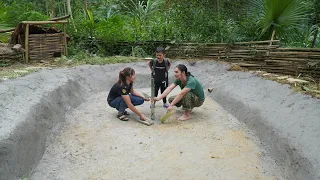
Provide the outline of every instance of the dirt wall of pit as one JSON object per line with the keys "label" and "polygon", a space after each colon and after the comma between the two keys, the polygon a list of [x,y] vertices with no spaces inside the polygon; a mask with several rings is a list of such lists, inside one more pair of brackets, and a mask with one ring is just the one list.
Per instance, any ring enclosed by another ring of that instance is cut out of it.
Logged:
{"label": "dirt wall of pit", "polygon": [[[65,120],[65,114],[85,101],[87,97],[95,93],[108,90],[117,79],[119,70],[128,66],[136,69],[137,77],[134,87],[138,88],[149,87],[149,70],[144,62],[137,63],[96,66],[81,66],[67,69],[45,70],[20,78],[0,83],[0,179],[15,179],[26,177],[38,163],[44,152],[47,138],[53,128],[59,128]],[[291,179],[320,179],[319,169],[320,155],[318,148],[320,144],[320,101],[309,96],[299,94],[292,91],[289,86],[262,79],[253,74],[242,72],[231,72],[226,70],[228,66],[212,62],[199,61],[192,67],[186,62],[176,62],[172,64],[185,63],[189,69],[202,83],[205,88],[212,87],[216,89],[208,96],[216,101],[239,120],[245,122],[250,129],[254,130],[257,135],[263,142],[262,146],[266,146],[279,165],[283,169],[284,177]],[[174,75],[171,69],[170,74]]]}

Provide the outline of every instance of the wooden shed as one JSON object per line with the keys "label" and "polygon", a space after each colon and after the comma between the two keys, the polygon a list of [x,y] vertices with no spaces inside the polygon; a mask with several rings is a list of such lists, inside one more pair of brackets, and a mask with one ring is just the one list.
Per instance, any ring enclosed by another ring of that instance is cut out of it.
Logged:
{"label": "wooden shed", "polygon": [[[66,33],[66,25],[69,21],[61,20],[58,21],[50,20],[48,21],[24,21],[18,25],[18,26],[14,31],[11,37],[10,44],[21,44],[25,50],[25,54],[24,59],[27,64],[30,60],[34,61],[47,60],[53,59],[55,57],[59,57],[62,55],[67,55],[67,42],[69,38]],[[59,31],[54,27],[46,28],[41,26],[48,24],[56,25],[57,24],[62,24],[63,28],[63,31]]]}

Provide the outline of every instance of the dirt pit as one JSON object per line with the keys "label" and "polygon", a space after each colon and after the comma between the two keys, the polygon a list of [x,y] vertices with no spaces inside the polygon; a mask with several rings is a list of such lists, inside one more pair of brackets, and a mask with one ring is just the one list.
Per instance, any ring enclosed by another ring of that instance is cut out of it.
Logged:
{"label": "dirt pit", "polygon": [[[159,100],[156,105],[156,119],[153,126],[147,126],[134,121],[139,117],[131,112],[129,116],[130,121],[126,122],[121,121],[116,118],[116,110],[110,107],[103,100],[109,92],[101,92],[90,97],[88,101],[82,104],[68,116],[62,130],[55,132],[47,144],[45,154],[37,167],[33,172],[31,179],[112,179],[236,179],[282,179],[275,163],[259,145],[259,140],[241,123],[210,98],[206,99],[202,107],[194,109],[192,119],[188,121],[180,121],[176,118],[183,114],[181,108],[163,124],[158,119],[166,112]],[[150,103],[146,102],[137,108],[145,114],[150,114]],[[140,89],[140,91],[150,94],[150,89]],[[171,95],[177,92],[176,88]]]}
{"label": "dirt pit", "polygon": [[[264,79],[255,74],[237,71],[228,71],[228,65],[210,61],[198,61],[191,64],[185,61],[172,61],[172,68],[178,64],[186,64],[189,70],[201,83],[205,89],[213,89],[211,93],[207,92],[204,104],[199,108],[194,108],[192,120],[186,121],[178,121],[173,117],[163,124],[158,120],[165,112],[161,102],[157,102],[155,125],[147,126],[135,121],[136,115],[131,112],[128,123],[116,119],[116,110],[108,106],[106,100],[108,91],[118,79],[119,71],[126,67],[134,68],[137,76],[134,88],[150,94],[150,72],[146,62],[94,66],[87,65],[68,68],[45,69],[17,79],[2,81],[0,87],[0,179],[49,179],[58,180],[81,179],[226,179],[319,179],[320,155],[319,151],[320,143],[320,100],[294,91],[287,85]],[[150,116],[150,102],[137,107],[146,115]],[[181,109],[177,109],[176,117],[183,115]],[[169,83],[173,78],[173,72],[171,68]],[[168,96],[176,94],[176,90]]]}

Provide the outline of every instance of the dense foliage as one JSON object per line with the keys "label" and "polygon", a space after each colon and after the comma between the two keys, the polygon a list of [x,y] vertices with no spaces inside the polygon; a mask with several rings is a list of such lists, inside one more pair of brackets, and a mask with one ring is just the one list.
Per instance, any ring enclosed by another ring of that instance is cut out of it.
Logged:
{"label": "dense foliage", "polygon": [[[178,42],[225,42],[230,43],[236,41],[268,40],[274,30],[276,39],[280,39],[284,46],[299,47],[320,47],[319,27],[320,23],[320,0],[314,0],[201,0],[146,0],[142,1],[136,0],[86,0],[82,1],[68,0],[0,0],[0,29],[14,27],[20,22],[26,20],[42,20],[65,15],[71,13],[72,17],[67,30],[72,39],[71,44],[71,52],[76,53],[84,50],[89,53],[102,54],[111,53],[113,43],[122,41],[131,42],[156,41],[168,40]],[[129,50],[124,48],[116,52],[125,55],[134,51],[143,56],[144,50],[138,47]],[[68,9],[69,4],[71,12]]]}

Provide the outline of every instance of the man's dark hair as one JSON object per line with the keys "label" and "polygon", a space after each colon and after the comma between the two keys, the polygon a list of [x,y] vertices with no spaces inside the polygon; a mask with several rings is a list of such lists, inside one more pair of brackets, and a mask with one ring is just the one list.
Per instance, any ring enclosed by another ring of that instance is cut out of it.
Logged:
{"label": "man's dark hair", "polygon": [[162,47],[157,47],[156,49],[156,53],[165,53],[165,49]]}
{"label": "man's dark hair", "polygon": [[181,72],[185,72],[186,76],[193,76],[190,72],[189,73],[186,66],[182,64],[179,64],[175,67],[178,68]]}

